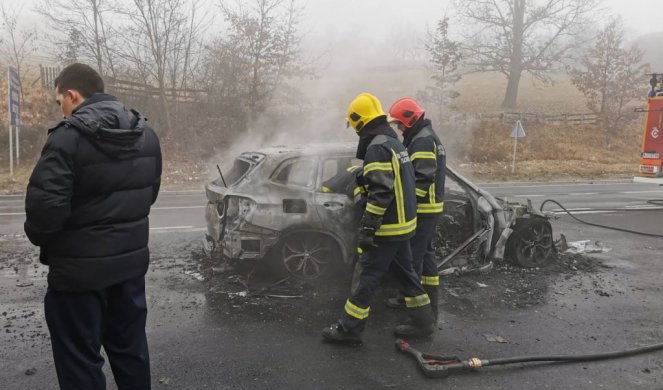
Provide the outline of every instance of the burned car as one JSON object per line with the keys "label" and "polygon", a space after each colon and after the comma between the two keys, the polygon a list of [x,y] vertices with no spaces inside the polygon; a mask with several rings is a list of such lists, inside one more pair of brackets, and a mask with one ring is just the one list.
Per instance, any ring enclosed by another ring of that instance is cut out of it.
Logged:
{"label": "burned car", "polygon": [[[357,230],[353,199],[345,193],[329,192],[324,183],[362,162],[354,157],[356,146],[353,142],[294,147],[276,147],[241,153],[225,173],[219,169],[220,176],[206,186],[207,205],[206,214],[207,232],[203,241],[205,251],[213,257],[235,265],[253,261],[264,262],[283,274],[302,279],[318,279],[345,265],[352,265],[356,258],[356,236]],[[443,268],[462,258],[459,265],[483,267],[507,258],[524,267],[540,266],[546,262],[554,251],[551,227],[547,216],[533,209],[531,205],[513,204],[497,199],[457,173],[447,166],[444,212],[438,227],[439,268]]]}

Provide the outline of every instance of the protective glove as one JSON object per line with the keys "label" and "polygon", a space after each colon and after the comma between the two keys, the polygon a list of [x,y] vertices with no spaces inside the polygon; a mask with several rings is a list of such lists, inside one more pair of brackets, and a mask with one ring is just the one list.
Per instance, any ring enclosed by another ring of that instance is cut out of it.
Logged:
{"label": "protective glove", "polygon": [[358,247],[364,251],[372,249],[377,247],[377,244],[375,242],[375,234],[377,230],[378,230],[382,223],[382,217],[368,212],[365,212],[360,222],[360,225],[358,241]]}
{"label": "protective glove", "polygon": [[368,229],[360,229],[359,234],[358,242],[358,246],[361,250],[363,252],[377,247],[377,244],[375,242],[375,230],[366,228]]}

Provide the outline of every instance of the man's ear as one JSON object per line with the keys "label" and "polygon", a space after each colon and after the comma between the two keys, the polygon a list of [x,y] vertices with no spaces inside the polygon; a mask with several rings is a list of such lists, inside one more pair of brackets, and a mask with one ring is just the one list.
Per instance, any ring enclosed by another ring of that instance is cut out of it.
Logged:
{"label": "man's ear", "polygon": [[66,92],[69,96],[72,102],[76,104],[79,104],[85,100],[84,98],[78,91],[74,90],[67,90]]}

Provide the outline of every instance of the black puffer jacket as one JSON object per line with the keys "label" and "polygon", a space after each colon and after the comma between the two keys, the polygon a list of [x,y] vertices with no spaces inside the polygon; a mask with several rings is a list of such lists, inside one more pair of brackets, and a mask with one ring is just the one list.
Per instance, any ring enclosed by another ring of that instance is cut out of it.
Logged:
{"label": "black puffer jacket", "polygon": [[149,231],[148,214],[159,190],[162,164],[159,140],[140,113],[127,109],[111,95],[94,94],[75,109],[70,117],[51,129],[40,158],[30,178],[27,190],[25,231],[31,242],[41,248],[40,260],[49,266],[48,284],[55,290],[78,291],[97,290],[145,274],[149,262],[148,239]]}

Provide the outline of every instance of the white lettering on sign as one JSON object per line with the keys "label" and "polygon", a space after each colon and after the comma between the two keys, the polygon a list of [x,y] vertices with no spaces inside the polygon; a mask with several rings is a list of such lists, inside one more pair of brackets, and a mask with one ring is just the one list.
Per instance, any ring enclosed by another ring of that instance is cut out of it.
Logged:
{"label": "white lettering on sign", "polygon": [[11,98],[13,101],[17,101],[19,100],[19,96],[18,91],[14,90],[12,90],[11,93]]}
{"label": "white lettering on sign", "polygon": [[656,127],[654,127],[651,132],[652,139],[653,138],[658,138],[660,134],[660,130]]}

